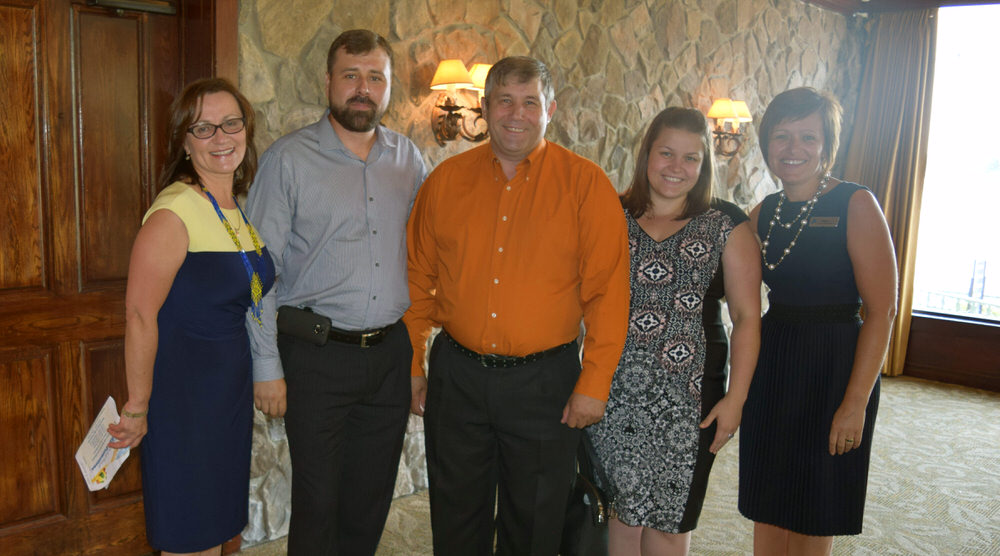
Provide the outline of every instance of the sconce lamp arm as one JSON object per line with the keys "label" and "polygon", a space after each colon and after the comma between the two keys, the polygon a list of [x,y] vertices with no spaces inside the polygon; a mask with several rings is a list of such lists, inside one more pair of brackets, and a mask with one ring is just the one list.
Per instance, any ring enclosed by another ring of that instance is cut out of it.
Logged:
{"label": "sconce lamp arm", "polygon": [[[435,106],[436,110],[432,111],[431,124],[436,142],[441,146],[445,146],[447,141],[455,140],[459,137],[471,142],[479,142],[485,140],[488,136],[488,131],[476,132],[478,122],[483,119],[481,107],[466,107],[459,105],[449,96],[442,94]],[[465,110],[469,114],[462,114]]]}
{"label": "sconce lamp arm", "polygon": [[741,132],[729,132],[717,129],[712,132],[714,137],[714,147],[715,151],[719,156],[728,157],[734,156],[740,150],[744,138]]}

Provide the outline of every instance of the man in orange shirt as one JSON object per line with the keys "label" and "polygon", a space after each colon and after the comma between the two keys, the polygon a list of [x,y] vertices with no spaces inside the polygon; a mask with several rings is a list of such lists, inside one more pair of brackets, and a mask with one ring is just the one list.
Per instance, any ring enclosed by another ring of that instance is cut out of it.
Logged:
{"label": "man in orange shirt", "polygon": [[[541,62],[527,57],[509,57],[495,64],[487,77],[483,109],[492,141],[445,161],[432,172],[420,190],[408,224],[408,263],[411,305],[404,317],[414,347],[412,412],[425,417],[425,426],[434,550],[437,555],[493,554],[495,532],[497,554],[554,556],[558,551],[566,504],[575,474],[575,456],[581,428],[602,419],[612,377],[624,345],[629,303],[628,248],[624,214],[610,181],[596,164],[542,138],[556,106],[550,72]],[[426,342],[432,327],[443,328],[431,347],[429,381],[422,370]],[[577,341],[582,320],[585,330],[582,364]]]}

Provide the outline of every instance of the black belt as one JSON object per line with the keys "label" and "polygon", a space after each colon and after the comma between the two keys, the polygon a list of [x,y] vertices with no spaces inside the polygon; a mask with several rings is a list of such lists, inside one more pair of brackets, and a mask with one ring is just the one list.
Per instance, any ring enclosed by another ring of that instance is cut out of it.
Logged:
{"label": "black belt", "polygon": [[770,305],[765,317],[771,319],[792,323],[835,323],[856,322],[860,320],[859,314],[860,304],[814,305],[799,306],[774,303]]}
{"label": "black belt", "polygon": [[372,347],[382,342],[396,323],[384,327],[359,331],[348,331],[335,328],[331,326],[328,332],[328,337],[332,340],[348,344],[358,345],[363,348]]}
{"label": "black belt", "polygon": [[483,354],[467,348],[459,343],[449,334],[443,330],[440,334],[446,338],[460,353],[480,363],[483,367],[494,368],[507,368],[519,366],[540,360],[544,358],[558,353],[578,344],[575,340],[552,348],[522,356],[512,356],[493,354]]}

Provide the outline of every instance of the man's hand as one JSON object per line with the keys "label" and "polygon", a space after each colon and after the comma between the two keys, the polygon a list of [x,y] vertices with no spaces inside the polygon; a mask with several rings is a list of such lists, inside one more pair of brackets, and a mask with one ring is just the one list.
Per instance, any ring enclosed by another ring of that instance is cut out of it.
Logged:
{"label": "man's hand", "polygon": [[286,384],[284,378],[259,382],[254,382],[254,399],[255,407],[271,417],[283,417],[286,411]]}
{"label": "man's hand", "polygon": [[425,408],[427,391],[427,379],[423,376],[411,376],[411,412],[416,415],[423,416]]}
{"label": "man's hand", "polygon": [[583,394],[573,393],[570,397],[563,411],[561,422],[573,428],[583,428],[599,421],[603,418],[606,405],[606,402],[591,397]]}

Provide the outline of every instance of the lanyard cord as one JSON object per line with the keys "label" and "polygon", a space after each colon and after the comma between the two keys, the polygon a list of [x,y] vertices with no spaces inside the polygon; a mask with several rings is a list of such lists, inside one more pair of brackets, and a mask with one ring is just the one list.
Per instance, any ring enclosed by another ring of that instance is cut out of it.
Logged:
{"label": "lanyard cord", "polygon": [[[251,314],[258,325],[262,327],[262,303],[263,287],[258,273],[252,266],[245,250],[242,246],[236,233],[222,212],[220,206],[212,195],[203,185],[199,184],[202,190],[211,202],[220,220],[223,224],[230,237],[239,251],[250,282]],[[262,253],[259,240],[253,227],[249,222],[245,214],[237,201],[234,194],[233,199],[242,218],[246,224],[256,253],[258,257],[258,265],[260,264]]]}

